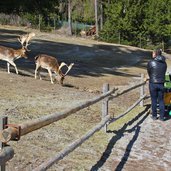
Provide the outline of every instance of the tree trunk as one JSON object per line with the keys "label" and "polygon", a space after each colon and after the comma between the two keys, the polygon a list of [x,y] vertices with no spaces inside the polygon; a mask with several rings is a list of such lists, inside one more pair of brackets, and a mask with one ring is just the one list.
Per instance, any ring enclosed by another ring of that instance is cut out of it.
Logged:
{"label": "tree trunk", "polygon": [[72,29],[71,16],[71,0],[68,0],[68,34],[71,35],[72,35]]}
{"label": "tree trunk", "polygon": [[99,36],[98,29],[98,12],[97,8],[98,4],[98,0],[95,0],[95,20],[96,24],[95,22],[96,28],[96,36],[98,37]]}
{"label": "tree trunk", "polygon": [[100,13],[101,13],[100,16],[100,30],[104,29],[103,28],[103,5],[101,0],[100,9],[101,10]]}

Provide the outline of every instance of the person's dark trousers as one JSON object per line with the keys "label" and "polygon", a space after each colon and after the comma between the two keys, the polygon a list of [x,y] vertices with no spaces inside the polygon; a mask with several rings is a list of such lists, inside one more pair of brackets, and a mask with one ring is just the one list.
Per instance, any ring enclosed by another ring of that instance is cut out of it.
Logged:
{"label": "person's dark trousers", "polygon": [[164,99],[164,84],[160,83],[162,84],[154,83],[149,83],[149,87],[151,98],[152,111],[152,115],[153,117],[157,117],[157,102],[159,103],[160,117],[160,119],[164,119],[165,110]]}

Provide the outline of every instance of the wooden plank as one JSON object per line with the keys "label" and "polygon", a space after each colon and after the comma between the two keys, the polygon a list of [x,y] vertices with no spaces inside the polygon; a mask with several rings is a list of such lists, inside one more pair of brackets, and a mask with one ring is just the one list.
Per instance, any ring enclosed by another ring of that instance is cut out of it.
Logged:
{"label": "wooden plank", "polygon": [[[6,124],[7,124],[8,118],[6,116],[2,116],[0,119],[0,130],[3,130],[4,129]],[[0,171],[5,171],[6,169],[6,167],[5,162],[1,164],[0,167]],[[1,152],[4,150],[5,144],[2,142],[0,142],[0,146]]]}
{"label": "wooden plank", "polygon": [[[102,119],[108,115],[108,98],[104,98],[106,99],[103,99],[102,104]],[[109,90],[109,84],[104,84],[103,87],[103,94],[107,93]]]}
{"label": "wooden plank", "polygon": [[14,154],[14,150],[9,146],[5,146],[7,147],[4,147],[0,153],[0,165],[2,166],[3,165],[8,161],[13,158]]}
{"label": "wooden plank", "polygon": [[[140,88],[140,98],[144,96],[145,88],[143,84]],[[141,74],[141,82],[144,82],[144,74]],[[140,106],[143,107],[144,105],[144,101],[143,99],[140,103]]]}
{"label": "wooden plank", "polygon": [[110,120],[110,124],[111,123],[119,119],[124,116],[134,108],[144,99],[146,98],[146,95],[143,96],[143,97],[138,100],[131,106],[122,114],[121,114],[117,117]]}
{"label": "wooden plank", "polygon": [[[108,101],[108,97],[106,97],[106,98],[102,100],[102,118],[101,116],[102,119],[106,117],[108,114],[108,107],[109,109]],[[103,87],[103,91],[102,89],[104,95],[106,93],[109,91],[109,84],[104,84]],[[104,126],[104,130],[106,133],[107,127],[107,125]]]}
{"label": "wooden plank", "polygon": [[[40,118],[30,121],[24,122],[26,123],[19,124],[16,126],[20,127],[20,136],[22,136],[48,125],[57,121],[63,119],[72,114],[78,111],[94,104],[109,96],[112,96],[108,99],[112,99],[130,91],[145,84],[145,82],[142,83],[138,84],[131,87],[127,89],[112,95],[117,89],[114,88],[110,91],[95,98],[82,103],[80,106],[80,104],[74,107],[63,112],[60,112],[44,116]],[[11,129],[12,128],[8,128],[1,131],[0,132],[0,140],[3,142],[7,142],[11,140],[11,138],[17,139],[18,133],[15,132],[17,132],[15,128],[14,130],[13,128],[11,132]],[[4,133],[5,131],[5,135],[9,135],[8,136],[4,136]],[[13,130],[15,131],[13,132],[12,132]],[[5,138],[9,137],[8,138],[8,139]]]}
{"label": "wooden plank", "polygon": [[112,99],[124,94],[128,92],[141,86],[146,84],[146,82],[142,82],[144,83],[140,83],[132,86],[126,89],[121,91],[122,92],[118,92],[114,94],[112,94],[110,98],[109,99],[109,100],[113,100]]}
{"label": "wooden plank", "polygon": [[[5,126],[7,123],[8,118],[6,116],[2,116],[0,119],[0,130],[1,130],[4,131],[2,130],[6,127]],[[5,171],[6,169],[5,162],[1,164],[0,167],[0,171]],[[3,151],[3,150],[5,146],[6,145],[2,142],[0,142],[0,150]]]}
{"label": "wooden plank", "polygon": [[90,138],[93,134],[101,129],[110,119],[109,115],[108,117],[107,115],[101,122],[79,139],[78,139],[72,143],[68,145],[65,149],[60,152],[56,156],[52,157],[46,161],[41,164],[41,165],[34,169],[32,170],[35,171],[45,171],[49,168],[54,164],[56,163],[74,150],[78,147],[84,142]]}

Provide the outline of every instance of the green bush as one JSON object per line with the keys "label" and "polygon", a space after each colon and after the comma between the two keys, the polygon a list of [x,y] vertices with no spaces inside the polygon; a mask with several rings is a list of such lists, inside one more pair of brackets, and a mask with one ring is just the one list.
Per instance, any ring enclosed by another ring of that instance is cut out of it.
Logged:
{"label": "green bush", "polygon": [[38,20],[38,16],[28,13],[25,13],[21,16],[22,20],[20,21],[23,21],[19,24],[23,25],[24,22],[24,26],[26,22],[27,24],[30,23],[32,27],[37,28],[39,19]]}

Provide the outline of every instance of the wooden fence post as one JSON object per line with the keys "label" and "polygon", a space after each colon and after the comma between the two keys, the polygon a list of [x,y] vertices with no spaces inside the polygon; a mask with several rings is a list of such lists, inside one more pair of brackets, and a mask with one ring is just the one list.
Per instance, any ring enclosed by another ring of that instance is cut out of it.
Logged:
{"label": "wooden fence post", "polygon": [[[109,102],[108,98],[109,97],[105,98],[102,102],[102,115],[101,119],[103,120],[108,114],[108,100]],[[103,86],[103,94],[104,94],[109,91],[109,84],[107,83],[106,82]],[[107,123],[104,128],[104,129],[106,133],[107,127]]]}
{"label": "wooden fence post", "polygon": [[[140,88],[140,97],[141,99],[144,95],[145,89],[143,84]],[[144,81],[144,74],[141,74],[141,83],[145,82]],[[144,105],[144,101],[143,99],[140,103],[140,106],[143,107]]]}
{"label": "wooden fence post", "polygon": [[[3,130],[4,129],[6,124],[7,124],[7,117],[4,116],[0,118],[0,130]],[[0,148],[1,152],[2,150],[5,145],[5,144],[0,141]],[[0,166],[0,171],[5,171],[5,165],[6,164]]]}

